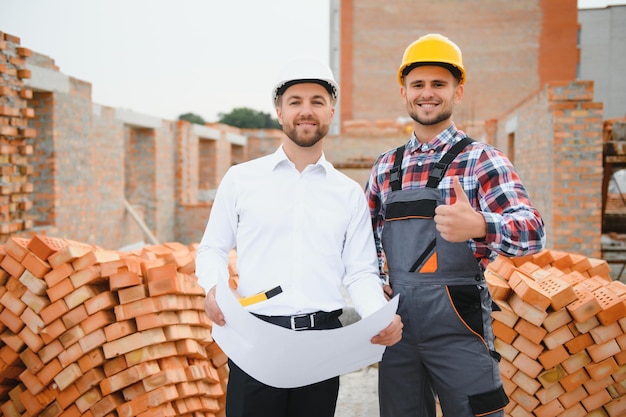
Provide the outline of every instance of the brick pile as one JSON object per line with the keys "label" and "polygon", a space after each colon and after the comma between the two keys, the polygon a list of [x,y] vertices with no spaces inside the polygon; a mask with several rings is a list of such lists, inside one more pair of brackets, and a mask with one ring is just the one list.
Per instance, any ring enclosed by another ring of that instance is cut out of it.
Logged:
{"label": "brick pile", "polygon": [[227,372],[226,357],[211,337],[211,323],[203,309],[204,292],[195,278],[195,245],[187,246],[177,243],[148,246],[133,252],[118,252],[64,239],[36,235],[30,238],[12,237],[0,246],[0,417],[46,416],[130,417],[175,416],[223,416]]}
{"label": "brick pile", "polygon": [[508,417],[617,417],[626,415],[626,284],[610,279],[610,269],[606,261],[558,251],[546,250],[533,256],[511,259],[500,257],[486,270],[487,282],[495,301],[502,310],[493,313],[493,326],[497,350],[502,356],[500,366],[506,392],[512,400],[504,411]]}

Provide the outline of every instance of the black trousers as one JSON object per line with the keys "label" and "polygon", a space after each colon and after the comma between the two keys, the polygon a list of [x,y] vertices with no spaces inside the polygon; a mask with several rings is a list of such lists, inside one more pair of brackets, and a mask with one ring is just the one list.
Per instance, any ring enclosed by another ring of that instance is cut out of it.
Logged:
{"label": "black trousers", "polygon": [[[276,388],[263,384],[247,374],[229,359],[229,372],[226,401],[226,417],[334,417],[339,387],[339,376],[335,377],[328,380],[297,388]],[[338,318],[334,318],[322,324],[311,330],[341,328],[341,323]]]}

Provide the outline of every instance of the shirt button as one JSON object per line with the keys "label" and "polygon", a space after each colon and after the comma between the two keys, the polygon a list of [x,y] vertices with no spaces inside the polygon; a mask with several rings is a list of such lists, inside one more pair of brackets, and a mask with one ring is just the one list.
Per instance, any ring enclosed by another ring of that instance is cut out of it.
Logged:
{"label": "shirt button", "polygon": [[423,152],[427,151],[428,150],[428,146],[425,144],[423,144],[421,148]]}
{"label": "shirt button", "polygon": [[418,163],[417,161],[417,165],[421,167],[423,164],[423,162],[419,161]]}

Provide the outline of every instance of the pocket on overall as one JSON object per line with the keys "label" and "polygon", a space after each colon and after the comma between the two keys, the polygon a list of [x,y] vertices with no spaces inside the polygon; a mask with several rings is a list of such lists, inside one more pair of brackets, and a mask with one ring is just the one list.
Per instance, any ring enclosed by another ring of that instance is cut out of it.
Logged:
{"label": "pocket on overall", "polygon": [[470,331],[478,336],[484,341],[484,333],[482,311],[481,295],[479,286],[475,285],[455,285],[447,287],[448,294],[452,305],[458,317]]}
{"label": "pocket on overall", "polygon": [[396,261],[404,265],[395,265],[405,271],[423,273],[432,273],[438,271],[438,264],[436,246],[436,232],[433,220],[437,200],[429,199],[408,201],[397,201],[387,205],[385,217],[385,228],[395,230],[393,236],[410,236],[409,245],[405,244],[405,239],[401,242],[395,239],[384,244],[385,249],[396,248],[389,251],[395,254]]}

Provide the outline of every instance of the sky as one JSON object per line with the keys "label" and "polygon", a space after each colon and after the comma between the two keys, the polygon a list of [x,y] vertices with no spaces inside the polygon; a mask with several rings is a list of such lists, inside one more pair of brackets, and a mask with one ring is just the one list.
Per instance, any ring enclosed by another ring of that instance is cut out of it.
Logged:
{"label": "sky", "polygon": [[[208,122],[218,121],[220,113],[228,113],[236,107],[248,107],[275,116],[271,101],[271,91],[281,64],[295,55],[312,55],[328,63],[330,0],[20,0],[0,0],[0,31],[19,37],[22,46],[52,58],[62,73],[92,84],[93,103],[125,109],[173,121],[185,113],[195,113]],[[603,7],[609,4],[625,4],[625,1],[578,0],[579,7]]]}

